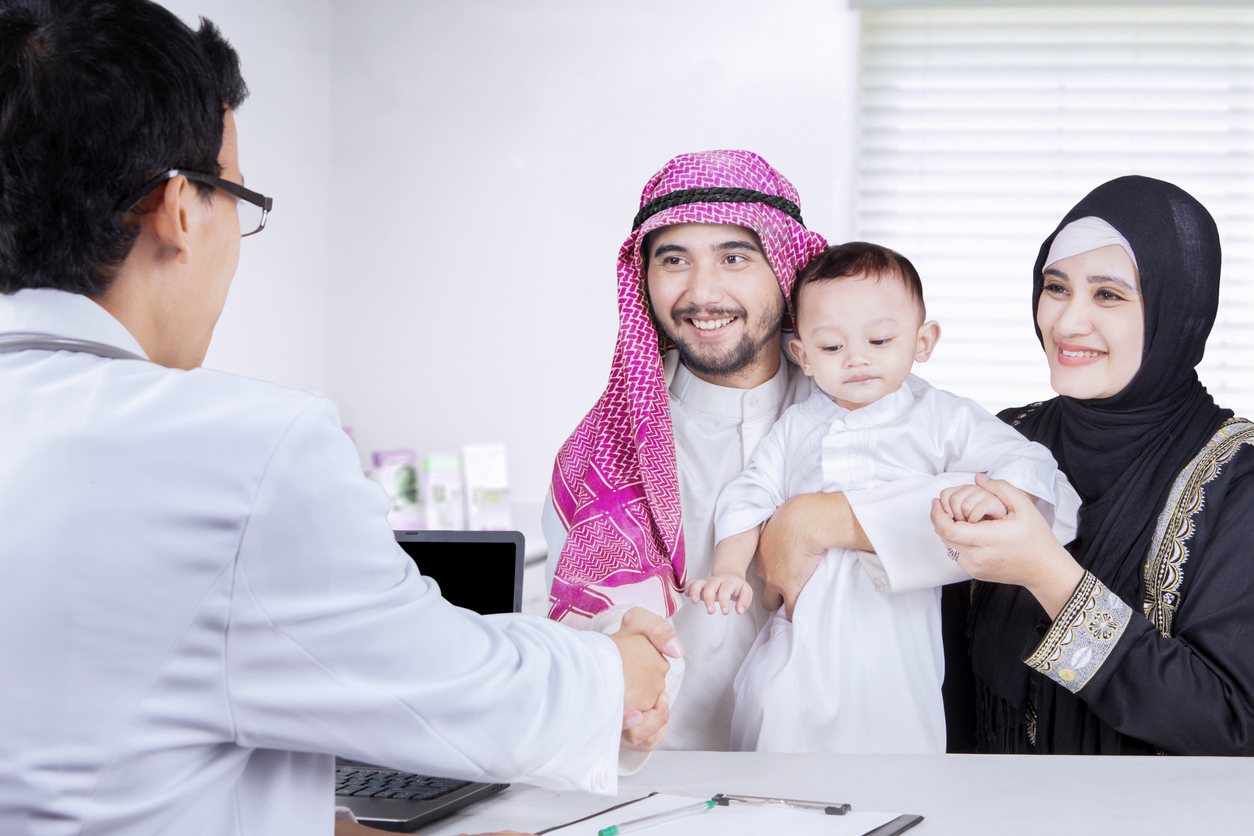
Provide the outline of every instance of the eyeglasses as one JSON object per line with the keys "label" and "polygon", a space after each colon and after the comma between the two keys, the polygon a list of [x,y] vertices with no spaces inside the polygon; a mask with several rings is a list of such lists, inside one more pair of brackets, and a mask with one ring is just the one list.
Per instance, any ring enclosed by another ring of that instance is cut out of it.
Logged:
{"label": "eyeglasses", "polygon": [[264,229],[267,216],[272,209],[273,199],[248,189],[241,185],[218,177],[202,173],[178,169],[171,169],[152,179],[139,190],[124,200],[119,206],[119,211],[125,213],[134,210],[142,200],[158,186],[180,175],[192,180],[207,184],[223,190],[237,197],[237,207],[242,237],[250,236]]}

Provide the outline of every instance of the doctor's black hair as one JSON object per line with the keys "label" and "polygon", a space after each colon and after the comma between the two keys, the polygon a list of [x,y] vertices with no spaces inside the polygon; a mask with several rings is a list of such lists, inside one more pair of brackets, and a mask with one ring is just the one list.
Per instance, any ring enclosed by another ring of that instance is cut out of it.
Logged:
{"label": "doctor's black hair", "polygon": [[[54,288],[86,295],[103,294],[139,234],[134,224],[124,225],[118,204],[154,177],[174,167],[218,176],[225,110],[237,108],[247,96],[237,54],[212,23],[202,17],[195,32],[170,11],[148,0],[5,0],[0,6],[0,293],[10,294],[24,288]],[[210,200],[214,187],[193,182],[202,197]]]}
{"label": "doctor's black hair", "polygon": [[796,319],[799,315],[797,305],[802,287],[813,283],[864,276],[878,280],[893,278],[902,282],[919,307],[920,321],[927,319],[921,279],[915,267],[906,257],[886,247],[866,242],[849,242],[842,244],[829,246],[812,260],[799,274],[792,289],[792,309]]}

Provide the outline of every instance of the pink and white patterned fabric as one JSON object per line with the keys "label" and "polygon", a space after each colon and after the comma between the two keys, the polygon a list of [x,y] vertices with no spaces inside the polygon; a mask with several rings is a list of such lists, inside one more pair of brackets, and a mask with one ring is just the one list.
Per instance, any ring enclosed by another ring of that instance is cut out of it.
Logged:
{"label": "pink and white patterned fabric", "polygon": [[[577,625],[617,603],[644,605],[667,617],[676,610],[685,581],[684,543],[675,450],[662,357],[665,347],[648,313],[640,249],[645,234],[662,226],[687,223],[732,224],[752,229],[758,236],[786,299],[798,272],[826,246],[826,241],[780,210],[758,202],[711,203],[699,202],[670,207],[648,218],[625,240],[618,257],[619,332],[609,382],[603,395],[561,448],[556,460],[551,488],[554,505],[568,535],[555,569],[549,618]],[[679,155],[652,177],[643,190],[640,206],[673,192],[697,188],[740,188],[781,196],[799,205],[797,190],[757,154],[732,150]],[[664,593],[641,597],[640,584],[649,581]]]}

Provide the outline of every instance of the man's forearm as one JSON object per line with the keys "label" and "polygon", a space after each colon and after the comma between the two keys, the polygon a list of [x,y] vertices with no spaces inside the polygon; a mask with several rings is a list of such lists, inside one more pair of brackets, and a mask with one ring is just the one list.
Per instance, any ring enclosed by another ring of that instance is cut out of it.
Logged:
{"label": "man's forearm", "polygon": [[853,512],[852,508],[843,493],[818,493],[795,496],[789,503],[799,503],[790,515],[796,519],[796,524],[810,529],[807,539],[815,549],[848,548],[866,551],[875,551]]}
{"label": "man's forearm", "polygon": [[759,540],[757,573],[766,581],[766,593],[763,602],[767,609],[777,609],[782,603],[789,618],[797,597],[814,572],[827,549],[843,547],[871,551],[872,546],[843,493],[821,494],[800,494],[790,499],[767,521]]}

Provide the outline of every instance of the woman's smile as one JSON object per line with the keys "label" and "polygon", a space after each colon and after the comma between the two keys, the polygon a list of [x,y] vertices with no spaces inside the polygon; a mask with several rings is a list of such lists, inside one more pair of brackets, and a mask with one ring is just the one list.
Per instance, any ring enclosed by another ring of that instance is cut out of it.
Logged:
{"label": "woman's smile", "polygon": [[1108,352],[1058,341],[1057,343],[1058,349],[1057,361],[1063,366],[1083,366],[1092,364],[1106,357]]}

